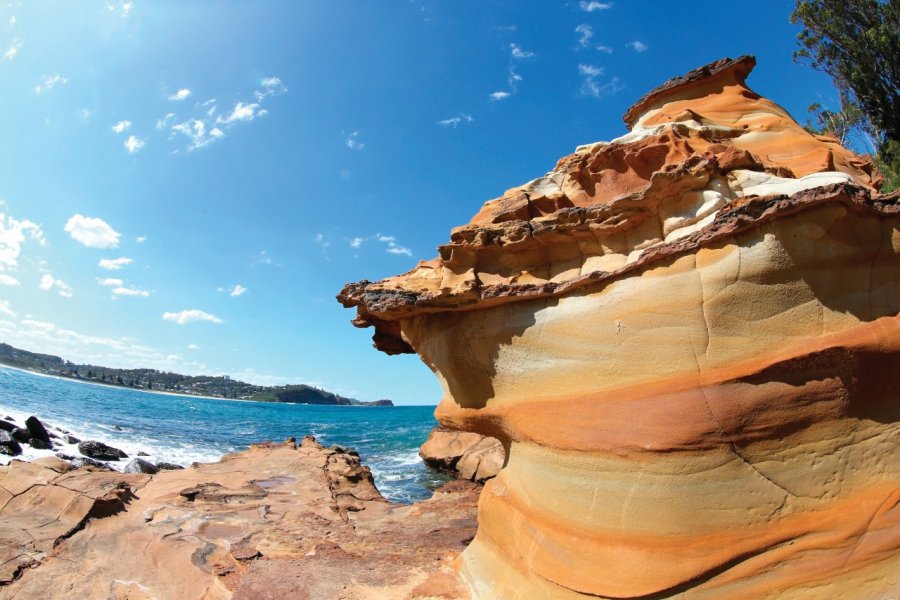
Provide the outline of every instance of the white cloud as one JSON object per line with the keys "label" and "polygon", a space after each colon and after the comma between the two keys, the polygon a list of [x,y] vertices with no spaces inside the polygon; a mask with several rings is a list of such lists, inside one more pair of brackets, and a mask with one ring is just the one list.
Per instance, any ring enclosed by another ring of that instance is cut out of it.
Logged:
{"label": "white cloud", "polygon": [[116,134],[120,134],[127,130],[131,127],[132,123],[127,120],[121,120],[113,125],[112,129]]}
{"label": "white cloud", "polygon": [[599,10],[604,10],[609,9],[613,6],[613,2],[600,2],[595,0],[589,1],[585,1],[583,0],[579,2],[579,8],[586,12],[593,12]]}
{"label": "white cloud", "polygon": [[248,291],[247,288],[239,284],[235,284],[228,294],[232,297],[237,297],[242,295]]}
{"label": "white cloud", "polygon": [[182,101],[186,99],[191,95],[191,91],[186,88],[182,88],[172,95],[168,96],[168,100],[173,101]]}
{"label": "white cloud", "polygon": [[578,25],[575,29],[575,32],[579,34],[579,38],[578,42],[580,47],[584,48],[589,47],[590,41],[594,34],[592,27],[588,24],[583,24]]}
{"label": "white cloud", "polygon": [[604,83],[597,80],[605,73],[603,68],[587,64],[578,64],[579,73],[582,77],[582,84],[580,90],[580,94],[597,98],[617,93],[625,88],[617,76]]}
{"label": "white cloud", "polygon": [[437,121],[437,125],[438,124],[442,126],[447,127],[457,128],[459,124],[463,122],[470,123],[474,121],[474,118],[470,115],[464,114],[460,114],[460,115],[453,117]]}
{"label": "white cloud", "polygon": [[16,23],[16,17],[17,16],[14,15],[10,16],[9,23],[10,26],[14,26]]}
{"label": "white cloud", "polygon": [[279,77],[266,77],[259,80],[259,84],[263,88],[254,92],[254,96],[258,101],[262,101],[266,97],[281,93],[288,91]]}
{"label": "white cloud", "polygon": [[118,296],[147,297],[151,294],[149,291],[132,288],[118,287],[112,290],[113,294]]}
{"label": "white cloud", "polygon": [[8,286],[19,285],[19,281],[12,275],[18,268],[18,260],[21,255],[23,246],[26,241],[32,240],[43,246],[45,242],[44,235],[41,226],[28,220],[19,220],[2,212],[4,205],[0,201],[0,284]]}
{"label": "white cloud", "polygon": [[101,259],[98,264],[99,267],[108,270],[119,270],[125,266],[133,263],[133,259],[125,257],[121,257],[116,259]]}
{"label": "white cloud", "polygon": [[258,116],[262,116],[263,112],[259,111],[260,104],[256,103],[247,104],[242,102],[237,102],[231,113],[223,119],[221,118],[216,122],[227,124],[229,124],[240,121],[244,121],[248,122],[253,120]]}
{"label": "white cloud", "polygon": [[601,45],[596,46],[596,50],[602,52],[609,54],[613,54],[613,50],[611,47],[607,46],[601,44]]}
{"label": "white cloud", "polygon": [[135,240],[138,243],[144,243],[147,239],[147,237],[145,236],[138,236],[140,237],[136,237]]}
{"label": "white cloud", "polygon": [[365,149],[365,144],[358,139],[359,135],[359,131],[352,131],[347,137],[345,142],[347,147],[351,149],[360,150]]}
{"label": "white cloud", "polygon": [[47,332],[53,331],[57,328],[54,324],[47,322],[30,319],[26,319],[21,321],[22,325],[32,328]]}
{"label": "white cloud", "polygon": [[61,76],[58,73],[51,76],[45,76],[42,81],[43,82],[36,85],[33,90],[36,95],[39,95],[43,93],[48,92],[58,85],[63,85],[69,82],[69,79]]}
{"label": "white cloud", "polygon": [[169,112],[161,118],[156,121],[155,129],[162,130],[166,128],[172,120],[176,117],[176,113]]}
{"label": "white cloud", "polygon": [[365,237],[358,237],[352,238],[349,242],[350,247],[356,249],[360,249],[365,242],[372,241],[380,242],[386,245],[385,252],[397,255],[413,256],[412,250],[399,244],[395,236],[378,233],[373,236]]}
{"label": "white cloud", "polygon": [[649,49],[649,46],[642,42],[638,40],[625,44],[637,52],[641,53]]}
{"label": "white cloud", "polygon": [[198,309],[191,309],[178,312],[167,312],[162,315],[163,320],[174,322],[180,325],[198,321],[204,321],[219,324],[225,322],[214,315]]}
{"label": "white cloud", "polygon": [[16,38],[2,56],[9,61],[13,60],[23,45]]}
{"label": "white cloud", "polygon": [[201,148],[218,139],[225,135],[217,126],[208,131],[205,121],[198,119],[194,119],[178,124],[172,127],[172,131],[186,136],[191,141],[187,149],[190,151]]}
{"label": "white cloud", "polygon": [[133,154],[139,151],[145,144],[145,142],[134,135],[130,135],[123,144],[129,154]]}
{"label": "white cloud", "polygon": [[9,301],[4,300],[0,300],[0,313],[6,314],[8,316],[12,317],[16,317],[17,315],[12,309],[10,305]]}
{"label": "white cloud", "polygon": [[71,287],[61,280],[54,278],[49,272],[42,275],[39,287],[41,290],[49,291],[55,288],[60,296],[67,298],[73,297]]}
{"label": "white cloud", "polygon": [[75,214],[66,223],[64,230],[70,234],[72,238],[85,246],[93,248],[114,248],[118,246],[120,234],[102,219],[93,217],[86,217],[80,214]]}
{"label": "white cloud", "polygon": [[187,349],[191,350],[195,350],[199,349],[199,346],[197,344],[191,343],[189,345],[188,343]]}
{"label": "white cloud", "polygon": [[534,57],[536,55],[532,52],[523,50],[521,47],[514,43],[511,43],[509,47],[510,47],[511,57],[515,59],[526,59]]}
{"label": "white cloud", "polygon": [[98,279],[98,283],[102,286],[107,287],[121,287],[124,283],[122,279],[116,278],[105,278],[103,279]]}
{"label": "white cloud", "polygon": [[89,122],[93,113],[87,108],[81,108],[77,113],[81,121],[85,123]]}
{"label": "white cloud", "polygon": [[490,94],[490,98],[495,101],[502,100],[510,97],[511,93],[504,91],[498,91]]}
{"label": "white cloud", "polygon": [[325,238],[324,234],[321,233],[317,233],[314,238],[316,243],[324,250],[331,246],[331,242]]}

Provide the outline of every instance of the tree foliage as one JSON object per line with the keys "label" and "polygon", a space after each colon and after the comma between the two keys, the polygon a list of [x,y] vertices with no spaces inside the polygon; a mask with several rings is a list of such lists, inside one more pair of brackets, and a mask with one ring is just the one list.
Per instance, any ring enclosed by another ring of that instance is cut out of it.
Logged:
{"label": "tree foliage", "polygon": [[843,144],[854,131],[864,136],[878,152],[878,161],[888,181],[897,178],[898,173],[889,171],[900,161],[900,51],[900,0],[798,0],[791,18],[791,22],[801,24],[803,28],[798,37],[800,48],[793,54],[796,61],[805,62],[829,75],[840,93],[841,108],[838,112],[828,111],[817,105],[810,107],[817,120],[809,125],[814,131],[834,134]]}

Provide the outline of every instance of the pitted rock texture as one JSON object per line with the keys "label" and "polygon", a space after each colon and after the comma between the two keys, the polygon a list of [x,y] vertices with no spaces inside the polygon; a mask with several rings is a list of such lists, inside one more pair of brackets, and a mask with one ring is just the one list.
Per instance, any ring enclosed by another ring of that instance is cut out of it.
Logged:
{"label": "pitted rock texture", "polygon": [[782,108],[751,91],[744,82],[755,61],[746,57],[715,62],[655,89],[625,115],[632,131],[617,140],[582,146],[547,175],[486,203],[469,224],[454,230],[439,257],[391,279],[347,285],[338,298],[358,310],[356,326],[375,326],[375,345],[389,353],[415,351],[436,374],[446,392],[435,414],[443,425],[498,438],[508,450],[507,464],[485,487],[479,503],[479,532],[458,563],[473,598],[883,598],[900,596],[900,315],[900,195],[880,195],[880,177],[870,160],[840,147],[833,139],[807,134]]}
{"label": "pitted rock texture", "polygon": [[467,598],[467,593],[454,571],[454,561],[474,535],[478,486],[457,480],[437,491],[431,499],[411,505],[393,505],[384,500],[375,488],[370,473],[354,454],[324,448],[308,437],[299,448],[292,443],[258,445],[214,463],[150,475],[74,470],[66,462],[48,458],[29,463],[15,461],[0,470],[0,561],[0,599],[27,598],[65,599],[84,598],[195,600],[291,600]]}

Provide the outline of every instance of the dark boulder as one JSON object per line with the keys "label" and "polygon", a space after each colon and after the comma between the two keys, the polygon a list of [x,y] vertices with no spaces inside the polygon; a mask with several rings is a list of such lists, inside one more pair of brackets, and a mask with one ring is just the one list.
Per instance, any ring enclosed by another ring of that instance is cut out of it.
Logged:
{"label": "dark boulder", "polygon": [[65,434],[64,439],[65,442],[69,444],[77,444],[81,442],[82,440],[74,436],[69,434]]}
{"label": "dark boulder", "polygon": [[8,431],[0,430],[0,454],[11,456],[17,456],[21,454],[22,450],[19,443]]}
{"label": "dark boulder", "polygon": [[44,440],[37,438],[30,438],[28,442],[31,447],[35,449],[44,450],[48,450],[52,449],[52,444],[44,441]]}
{"label": "dark boulder", "polygon": [[27,444],[31,438],[30,434],[27,430],[22,428],[16,427],[10,432],[9,432],[14,439],[21,443]]}
{"label": "dark boulder", "polygon": [[158,467],[147,461],[140,458],[135,458],[128,463],[124,469],[124,473],[130,473],[155,474],[159,471]]}
{"label": "dark boulder", "polygon": [[186,467],[177,464],[166,462],[160,462],[156,465],[159,470],[181,470]]}
{"label": "dark boulder", "polygon": [[0,430],[10,432],[17,427],[15,424],[11,422],[6,420],[0,419]]}
{"label": "dark boulder", "polygon": [[110,461],[117,461],[123,458],[128,458],[127,454],[121,450],[107,445],[99,441],[87,440],[79,443],[77,447],[80,453],[88,457],[99,460]]}
{"label": "dark boulder", "polygon": [[138,451],[137,454],[138,457],[145,457],[149,456],[149,454],[143,451]]}
{"label": "dark boulder", "polygon": [[105,464],[87,457],[77,457],[69,461],[75,468],[88,467],[93,467],[105,471],[112,471],[112,468]]}
{"label": "dark boulder", "polygon": [[52,445],[51,439],[49,434],[42,422],[36,416],[30,416],[25,422],[26,427],[29,432],[30,437],[44,442],[49,445]]}

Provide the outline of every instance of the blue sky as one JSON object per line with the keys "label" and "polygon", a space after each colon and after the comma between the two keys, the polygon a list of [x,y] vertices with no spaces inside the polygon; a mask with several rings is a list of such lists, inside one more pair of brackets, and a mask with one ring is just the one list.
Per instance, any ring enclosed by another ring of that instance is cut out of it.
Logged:
{"label": "blue sky", "polygon": [[578,145],[624,134],[621,115],[637,98],[666,79],[721,57],[755,53],[759,63],[748,83],[804,121],[810,102],[834,105],[837,96],[826,77],[792,61],[796,30],[788,21],[792,2],[765,0],[753,4],[723,1],[666,2],[362,1],[208,2],[86,1],[11,2],[0,14],[0,341],[82,362],[231,376],[264,384],[304,382],[365,400],[388,398],[407,404],[436,404],[441,392],[431,372],[414,356],[388,357],[371,348],[370,331],[351,327],[352,314],[333,299],[345,282],[394,275],[434,256],[452,227],[467,222],[484,201],[544,173]]}

